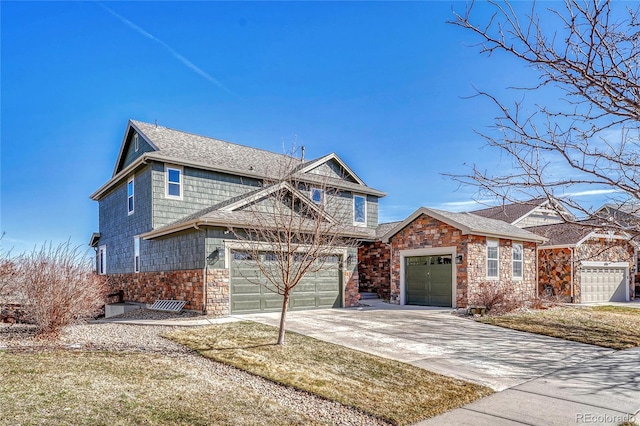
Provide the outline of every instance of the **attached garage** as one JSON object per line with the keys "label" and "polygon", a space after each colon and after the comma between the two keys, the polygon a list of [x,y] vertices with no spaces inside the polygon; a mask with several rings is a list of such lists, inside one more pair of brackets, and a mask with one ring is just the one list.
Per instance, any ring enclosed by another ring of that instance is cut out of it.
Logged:
{"label": "attached garage", "polygon": [[450,307],[452,304],[452,284],[453,280],[452,263],[452,255],[448,254],[442,254],[438,255],[405,257],[405,303],[411,305],[420,305]]}
{"label": "attached garage", "polygon": [[613,302],[623,302],[628,300],[628,266],[608,266],[603,263],[602,265],[583,265],[580,272],[581,299],[582,303]]}
{"label": "attached garage", "polygon": [[[230,296],[231,312],[236,314],[280,311],[282,307],[282,297],[271,290],[273,286],[267,281],[254,260],[245,253],[238,251],[232,251],[230,266]],[[298,310],[324,308],[335,308],[342,307],[342,294],[341,271],[339,267],[339,260],[336,255],[327,261],[324,268],[316,272],[308,272],[293,290],[289,304],[289,310]],[[274,254],[263,252],[261,261]]]}

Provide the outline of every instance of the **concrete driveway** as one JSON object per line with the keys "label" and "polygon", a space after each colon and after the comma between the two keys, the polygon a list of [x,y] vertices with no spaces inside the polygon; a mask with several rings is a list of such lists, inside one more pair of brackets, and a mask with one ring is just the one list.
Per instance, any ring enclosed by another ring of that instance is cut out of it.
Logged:
{"label": "concrete driveway", "polygon": [[[498,391],[510,388],[541,376],[612,353],[609,349],[486,325],[452,315],[451,309],[438,309],[422,307],[402,307],[386,304],[380,306],[354,309],[337,309],[290,312],[288,316],[287,329],[309,336],[355,349],[408,363],[435,372],[485,385]],[[279,313],[244,315],[241,318],[278,326]]]}

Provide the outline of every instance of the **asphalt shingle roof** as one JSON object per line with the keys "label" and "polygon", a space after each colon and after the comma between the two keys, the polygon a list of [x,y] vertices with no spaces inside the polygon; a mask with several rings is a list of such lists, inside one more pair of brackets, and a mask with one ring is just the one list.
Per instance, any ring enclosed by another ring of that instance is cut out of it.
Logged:
{"label": "asphalt shingle roof", "polygon": [[545,198],[537,198],[525,202],[506,204],[489,208],[472,211],[470,213],[487,218],[504,221],[508,223],[512,223],[541,205],[548,200]]}
{"label": "asphalt shingle roof", "polygon": [[211,138],[138,121],[131,120],[132,124],[159,150],[152,154],[157,158],[165,158],[168,162],[175,161],[197,163],[218,169],[253,174],[266,177],[277,177],[294,169],[303,164],[302,160],[283,154],[279,154],[268,151]]}
{"label": "asphalt shingle roof", "polygon": [[578,223],[562,223],[526,228],[530,231],[534,233],[548,238],[548,241],[541,245],[542,247],[547,246],[569,246],[574,245],[580,241],[590,233],[595,230],[593,222],[590,223],[586,222],[582,224]]}

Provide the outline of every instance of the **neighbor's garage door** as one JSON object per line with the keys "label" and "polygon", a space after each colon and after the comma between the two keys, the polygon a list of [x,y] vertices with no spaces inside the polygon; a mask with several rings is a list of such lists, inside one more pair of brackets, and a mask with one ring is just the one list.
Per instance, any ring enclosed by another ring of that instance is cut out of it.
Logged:
{"label": "neighbor's garage door", "polygon": [[452,306],[452,255],[433,255],[431,256],[425,256],[405,257],[405,285],[406,293],[405,304],[450,307]]}
{"label": "neighbor's garage door", "polygon": [[[282,297],[268,288],[273,288],[266,280],[253,259],[244,252],[232,252],[231,257],[230,293],[231,313],[254,313],[268,311],[279,311],[282,307]],[[289,304],[289,309],[294,310],[341,307],[341,283],[338,256],[329,258],[325,265],[325,268],[313,273],[307,273],[302,280],[293,290]],[[268,253],[260,254],[263,262]],[[257,280],[264,285],[256,284]]]}
{"label": "neighbor's garage door", "polygon": [[583,267],[581,271],[581,303],[603,302],[618,301],[626,301],[627,285],[627,269],[623,267]]}

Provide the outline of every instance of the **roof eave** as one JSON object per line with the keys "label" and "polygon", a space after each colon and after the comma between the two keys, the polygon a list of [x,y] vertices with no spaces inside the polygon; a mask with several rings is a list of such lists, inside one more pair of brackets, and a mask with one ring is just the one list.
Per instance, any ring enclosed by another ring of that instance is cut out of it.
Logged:
{"label": "roof eave", "polygon": [[146,164],[149,159],[149,154],[145,153],[134,161],[121,171],[110,179],[97,190],[92,194],[90,195],[90,199],[95,201],[99,201],[104,195],[107,192],[116,184],[136,169],[142,164]]}

